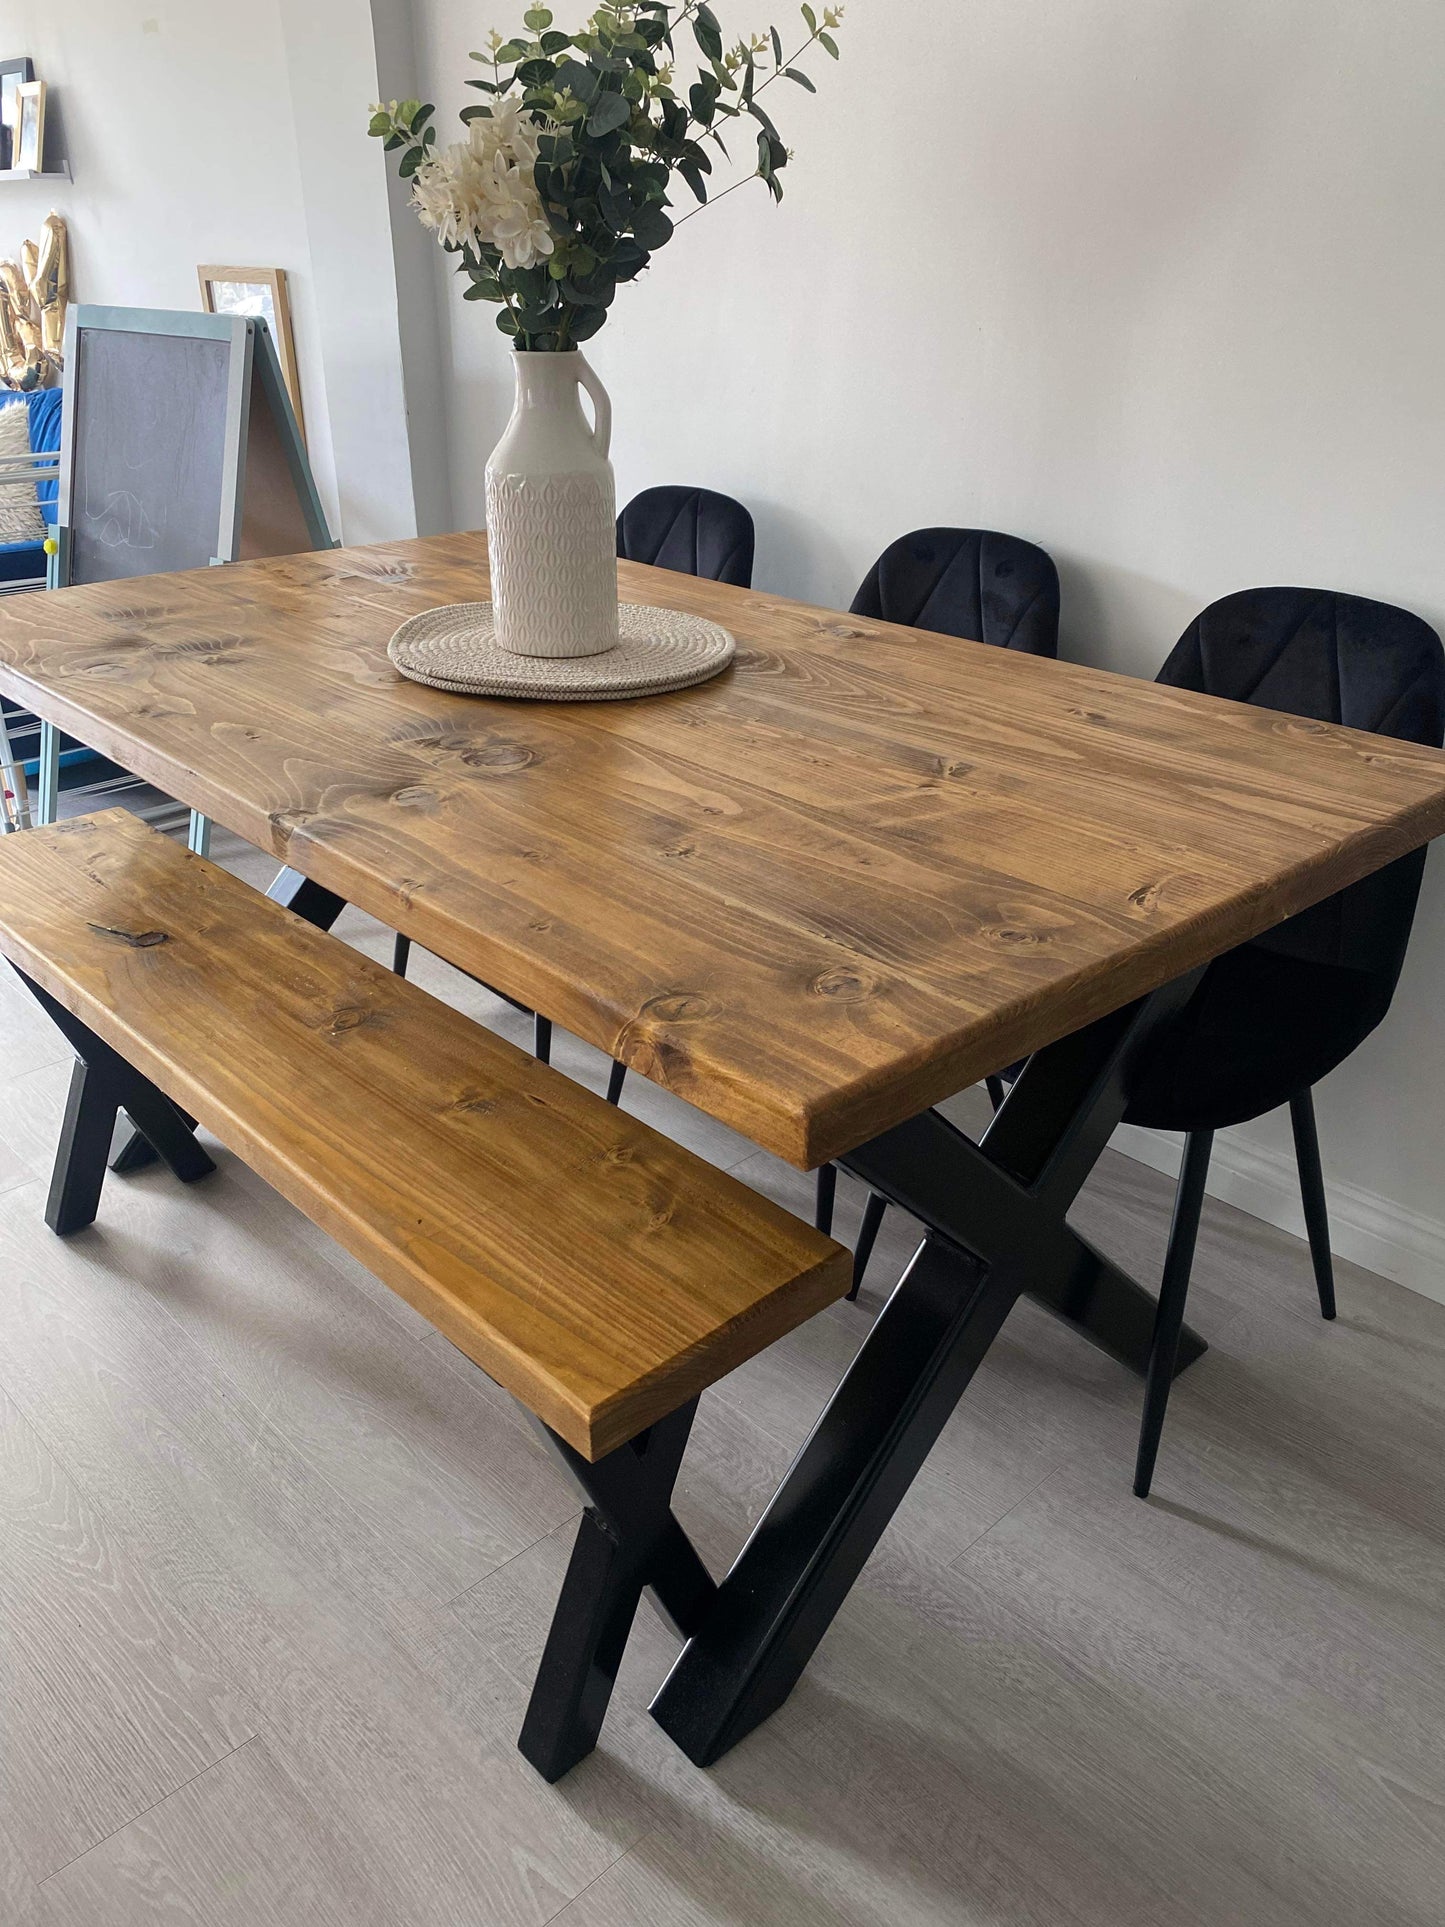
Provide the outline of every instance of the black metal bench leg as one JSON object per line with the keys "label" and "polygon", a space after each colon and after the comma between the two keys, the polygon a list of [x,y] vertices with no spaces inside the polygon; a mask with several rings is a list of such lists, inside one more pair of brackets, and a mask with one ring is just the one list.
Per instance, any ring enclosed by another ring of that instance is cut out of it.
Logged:
{"label": "black metal bench leg", "polygon": [[1187,1136],[1160,1291],[1136,1464],[1134,1491],[1142,1499],[1149,1495],[1173,1379],[1213,1142],[1213,1132],[1200,1130]]}
{"label": "black metal bench leg", "polygon": [[394,973],[404,978],[407,974],[411,945],[410,938],[397,932],[394,939],[392,968]]}
{"label": "black metal bench leg", "polygon": [[118,1095],[112,1083],[108,1089],[104,1075],[77,1059],[73,1065],[65,1112],[45,1212],[45,1223],[59,1236],[66,1237],[92,1224],[97,1214],[117,1112]]}
{"label": "black metal bench leg", "polygon": [[[268,889],[267,895],[318,928],[329,931],[345,907],[345,900],[290,868],[282,868]],[[110,1169],[118,1175],[128,1175],[148,1167],[157,1161],[158,1151],[139,1129],[134,1129],[111,1157]]]}
{"label": "black metal bench leg", "polygon": [[17,968],[16,973],[77,1053],[45,1214],[48,1226],[65,1237],[95,1222],[118,1111],[123,1109],[181,1182],[191,1182],[215,1170],[214,1162],[193,1135],[193,1123],[157,1088],[42,987]]}
{"label": "black metal bench leg", "polygon": [[609,1104],[615,1106],[619,1105],[627,1073],[627,1065],[614,1060],[610,1069],[606,1100]]}
{"label": "black metal bench leg", "polygon": [[552,1041],[552,1021],[538,1013],[534,1017],[534,1055],[538,1061],[544,1064],[550,1064]]}
{"label": "black metal bench leg", "polygon": [[1307,1089],[1291,1098],[1290,1109],[1308,1238],[1322,1316],[1327,1320],[1334,1320],[1337,1310],[1327,1204],[1311,1091]]}
{"label": "black metal bench leg", "polygon": [[664,1617],[684,1638],[697,1629],[714,1602],[717,1588],[670,1509],[671,1496],[696,1409],[695,1399],[637,1439],[592,1465],[544,1427],[544,1432],[589,1501],[578,1532],[518,1742],[525,1759],[550,1783],[558,1779],[595,1748],[640,1598],[649,1587]]}

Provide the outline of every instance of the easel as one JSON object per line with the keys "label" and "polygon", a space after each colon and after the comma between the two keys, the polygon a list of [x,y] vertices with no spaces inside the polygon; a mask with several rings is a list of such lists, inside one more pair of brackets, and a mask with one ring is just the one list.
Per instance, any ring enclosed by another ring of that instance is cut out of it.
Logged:
{"label": "easel", "polygon": [[[334,547],[268,325],[262,318],[81,306],[69,311],[65,348],[66,385],[63,407],[56,544],[47,573],[48,589],[144,572],[125,566],[108,571],[94,560],[79,560],[77,482],[88,445],[109,398],[83,375],[82,345],[87,336],[153,337],[160,355],[169,343],[215,342],[227,353],[222,422],[211,423],[220,455],[219,510],[213,540],[207,528],[202,552],[165,566],[198,567]],[[56,820],[59,795],[60,741],[56,726],[41,722],[35,820],[43,824]],[[188,847],[204,855],[209,848],[210,820],[191,812]],[[176,470],[194,449],[176,447]],[[167,450],[147,447],[147,459],[166,458]]]}

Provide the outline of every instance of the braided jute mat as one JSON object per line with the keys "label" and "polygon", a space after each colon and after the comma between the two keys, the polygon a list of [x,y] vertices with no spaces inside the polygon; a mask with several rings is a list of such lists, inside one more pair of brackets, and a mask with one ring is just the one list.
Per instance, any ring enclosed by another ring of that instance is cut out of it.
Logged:
{"label": "braided jute mat", "polygon": [[498,647],[490,602],[480,601],[437,607],[412,617],[396,631],[388,646],[388,657],[401,674],[417,682],[455,693],[552,701],[614,700],[658,694],[702,683],[720,673],[733,659],[737,643],[729,632],[698,617],[667,609],[624,603],[619,606],[619,645],[589,657],[560,659],[517,656]]}

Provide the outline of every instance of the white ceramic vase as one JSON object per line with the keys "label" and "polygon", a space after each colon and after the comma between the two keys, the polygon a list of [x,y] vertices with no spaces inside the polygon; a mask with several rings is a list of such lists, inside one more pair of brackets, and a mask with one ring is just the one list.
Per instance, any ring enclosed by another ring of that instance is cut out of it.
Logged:
{"label": "white ceramic vase", "polygon": [[[497,642],[504,650],[526,657],[573,658],[601,653],[618,645],[615,481],[610,461],[611,405],[605,388],[579,351],[557,353],[516,353],[516,399],[513,415],[488,464],[486,483],[491,592]],[[584,387],[592,400],[596,424],[588,424],[579,395]]]}

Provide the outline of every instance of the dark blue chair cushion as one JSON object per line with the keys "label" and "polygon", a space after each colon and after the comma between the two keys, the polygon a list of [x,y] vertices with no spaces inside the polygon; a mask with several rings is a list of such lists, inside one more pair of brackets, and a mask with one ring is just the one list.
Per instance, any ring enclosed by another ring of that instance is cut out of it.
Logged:
{"label": "dark blue chair cushion", "polygon": [[1057,656],[1060,600],[1058,573],[1048,552],[1018,537],[991,531],[937,528],[907,534],[886,549],[858,591],[850,610],[854,614],[969,639],[1040,656]]}
{"label": "dark blue chair cushion", "polygon": [[659,487],[642,492],[627,505],[617,522],[617,549],[618,557],[744,588],[751,587],[755,544],[754,521],[746,508],[731,497],[701,488]]}
{"label": "dark blue chair cushion", "polygon": [[[1138,1067],[1127,1121],[1170,1130],[1216,1129],[1261,1115],[1322,1078],[1348,1056],[1387,1014],[1405,957],[1425,859],[1420,849],[1210,964],[1194,996]],[[1435,632],[1418,617],[1387,604],[1312,589],[1264,589],[1232,595],[1203,612],[1174,649],[1157,680],[1303,717],[1439,747],[1445,738],[1445,653]]]}

